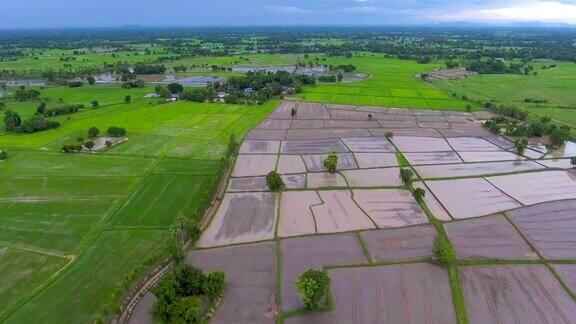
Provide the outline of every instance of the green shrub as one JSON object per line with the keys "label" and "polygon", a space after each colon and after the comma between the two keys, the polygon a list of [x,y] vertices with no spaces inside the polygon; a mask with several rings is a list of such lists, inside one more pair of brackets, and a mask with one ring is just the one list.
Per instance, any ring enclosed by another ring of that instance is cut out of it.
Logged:
{"label": "green shrub", "polygon": [[521,155],[523,155],[527,146],[527,140],[523,138],[520,138],[515,140],[514,144],[518,154]]}
{"label": "green shrub", "polygon": [[400,177],[404,184],[407,185],[408,185],[412,184],[414,172],[409,168],[401,168],[400,171]]}
{"label": "green shrub", "polygon": [[332,173],[336,173],[339,157],[334,153],[332,154],[331,154],[324,160],[323,165],[326,170]]}
{"label": "green shrub", "polygon": [[206,278],[202,285],[202,289],[205,295],[207,295],[210,299],[215,300],[219,298],[223,295],[224,289],[225,280],[225,276],[224,272],[220,271],[214,271],[209,273]]}
{"label": "green shrub", "polygon": [[8,154],[7,151],[3,150],[0,150],[0,160],[6,160],[8,158]]}
{"label": "green shrub", "polygon": [[115,137],[121,137],[126,136],[126,129],[124,128],[112,126],[107,129],[107,132],[108,136]]}
{"label": "green shrub", "polygon": [[186,297],[180,298],[173,303],[168,305],[167,310],[170,318],[170,322],[177,323],[198,323],[201,319],[201,313],[200,309],[201,303],[201,299],[196,296],[190,296]]}
{"label": "green shrub", "polygon": [[279,191],[283,189],[284,187],[284,183],[280,175],[280,174],[275,171],[270,171],[267,175],[266,179],[266,183],[270,191]]}
{"label": "green shrub", "polygon": [[385,135],[386,138],[389,139],[393,138],[394,136],[393,132],[386,132]]}
{"label": "green shrub", "polygon": [[89,139],[95,139],[100,134],[100,130],[99,129],[95,127],[91,127],[87,132],[87,135]]}
{"label": "green shrub", "polygon": [[175,236],[171,238],[170,239],[167,245],[168,252],[174,263],[178,264],[182,262],[183,261],[185,257],[183,248],[179,238]]}
{"label": "green shrub", "polygon": [[571,166],[572,164],[573,168],[576,168],[576,157],[573,157],[569,160],[571,161]]}
{"label": "green shrub", "polygon": [[418,201],[420,201],[425,197],[426,193],[424,189],[420,188],[416,188],[412,193],[414,198]]}
{"label": "green shrub", "polygon": [[320,301],[325,297],[330,285],[330,279],[325,271],[312,269],[309,269],[300,276],[293,284],[299,293],[307,309],[314,311],[319,310],[320,306]]}
{"label": "green shrub", "polygon": [[446,240],[448,239],[438,236],[435,240],[433,250],[434,255],[436,261],[445,266],[453,263],[455,258],[455,254],[451,244]]}

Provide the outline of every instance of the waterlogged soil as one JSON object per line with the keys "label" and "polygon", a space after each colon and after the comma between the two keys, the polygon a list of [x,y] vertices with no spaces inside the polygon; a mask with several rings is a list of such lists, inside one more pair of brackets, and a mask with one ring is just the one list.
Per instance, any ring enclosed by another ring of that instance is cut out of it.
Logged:
{"label": "waterlogged soil", "polygon": [[459,268],[468,310],[468,316],[471,324],[490,323],[573,323],[576,318],[576,304],[562,287],[547,267],[543,265],[488,265],[486,266],[465,266]]}
{"label": "waterlogged soil", "polygon": [[290,318],[284,322],[292,324],[297,323],[441,323],[449,324],[457,322],[453,307],[450,287],[447,271],[440,267],[425,263],[415,264],[395,265],[361,268],[345,268],[328,270],[331,278],[335,303],[335,308],[332,312],[318,313],[310,313]]}

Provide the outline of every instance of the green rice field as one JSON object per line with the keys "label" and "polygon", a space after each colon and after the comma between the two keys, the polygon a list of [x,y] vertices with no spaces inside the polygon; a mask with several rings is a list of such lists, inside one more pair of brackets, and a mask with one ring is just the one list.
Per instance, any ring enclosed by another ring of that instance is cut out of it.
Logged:
{"label": "green rice field", "polygon": [[[469,77],[464,80],[438,81],[433,82],[434,86],[451,92],[460,96],[464,95],[473,100],[510,105],[523,108],[539,116],[548,116],[556,120],[576,127],[576,98],[573,93],[576,86],[576,64],[567,62],[538,61],[530,63],[537,74],[523,75],[502,74],[490,75],[476,75]],[[545,99],[546,103],[527,103],[524,99]],[[553,63],[557,66],[551,69],[541,69],[544,65],[548,66]]]}
{"label": "green rice field", "polygon": [[[95,98],[105,104],[100,109],[87,109],[71,115],[56,117],[63,124],[60,128],[28,135],[0,134],[0,148],[9,151],[9,159],[0,163],[0,229],[3,234],[0,238],[0,320],[9,323],[31,322],[41,317],[45,322],[80,323],[94,321],[116,292],[117,286],[132,271],[150,265],[149,257],[162,252],[171,227],[179,216],[193,216],[201,200],[217,178],[220,158],[224,156],[230,135],[240,138],[277,106],[278,100],[258,106],[181,102],[161,105],[158,99],[143,99],[144,94],[152,92],[149,88],[126,90],[108,84],[76,89],[62,87],[41,89],[42,96],[52,101],[62,97],[65,103],[87,103]],[[105,130],[111,126],[125,127],[128,133],[127,140],[108,151],[95,153],[65,154],[59,152],[61,145],[72,143],[92,126]],[[27,102],[7,105],[24,116],[34,114],[35,106]],[[129,104],[122,103],[127,90],[136,100]]]}

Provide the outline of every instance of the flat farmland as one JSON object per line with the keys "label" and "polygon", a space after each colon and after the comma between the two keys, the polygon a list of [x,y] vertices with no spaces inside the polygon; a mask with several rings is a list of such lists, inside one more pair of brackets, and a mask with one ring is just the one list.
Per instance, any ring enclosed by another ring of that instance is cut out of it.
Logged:
{"label": "flat farmland", "polygon": [[440,64],[419,64],[413,61],[385,58],[379,54],[363,53],[358,53],[350,59],[340,58],[328,58],[329,64],[354,64],[359,72],[371,74],[369,78],[352,84],[345,83],[335,84],[322,84],[312,87],[306,87],[304,93],[299,96],[303,99],[309,101],[376,106],[400,107],[453,110],[464,110],[467,103],[453,97],[446,92],[428,85],[420,80],[416,75],[440,67]]}
{"label": "flat farmland", "polygon": [[[167,105],[152,100],[138,99],[142,94],[154,90],[146,89],[134,95],[137,100],[131,104],[115,103],[116,98],[123,99],[124,92],[111,90],[108,99],[105,94],[112,86],[96,86],[88,89],[96,89],[95,98],[109,104],[99,109],[88,109],[57,119],[62,123],[60,128],[28,135],[0,134],[0,147],[9,149],[9,160],[0,163],[0,229],[3,234],[0,239],[0,269],[6,282],[0,289],[0,319],[12,323],[43,321],[50,322],[90,322],[98,317],[103,306],[112,300],[115,287],[132,270],[148,266],[146,259],[157,252],[162,254],[169,229],[178,217],[192,217],[218,178],[220,159],[225,154],[230,135],[240,139],[278,104],[276,100],[257,106],[180,102]],[[61,145],[72,144],[93,125],[103,131],[112,126],[125,127],[128,133],[126,141],[108,151],[94,153],[64,154],[59,152]],[[41,89],[42,94],[52,99],[62,95],[66,102],[86,102],[85,90],[77,92],[65,87]]]}

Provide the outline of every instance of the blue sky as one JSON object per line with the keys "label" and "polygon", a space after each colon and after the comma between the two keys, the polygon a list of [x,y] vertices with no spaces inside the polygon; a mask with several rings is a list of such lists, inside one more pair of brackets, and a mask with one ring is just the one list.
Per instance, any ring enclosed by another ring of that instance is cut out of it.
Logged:
{"label": "blue sky", "polygon": [[522,22],[535,22],[576,24],[576,0],[474,0],[470,1],[454,0],[257,0],[90,0],[0,0],[0,11],[2,15],[0,22],[0,29],[58,27],[108,27],[130,25],[153,26],[223,26],[286,25],[405,25],[462,22],[489,24],[504,24]]}

